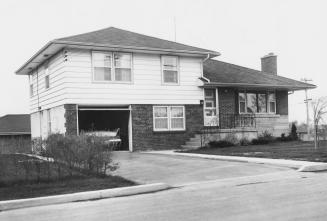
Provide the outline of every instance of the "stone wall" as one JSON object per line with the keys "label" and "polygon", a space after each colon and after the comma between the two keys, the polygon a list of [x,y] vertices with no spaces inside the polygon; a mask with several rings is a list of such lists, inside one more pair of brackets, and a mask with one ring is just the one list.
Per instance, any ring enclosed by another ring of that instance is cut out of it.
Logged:
{"label": "stone wall", "polygon": [[66,104],[64,105],[65,113],[65,120],[66,135],[77,135],[77,105],[75,104]]}
{"label": "stone wall", "polygon": [[257,128],[259,134],[265,131],[267,131],[273,134],[273,136],[280,137],[283,132],[287,136],[289,132],[289,128],[288,115],[270,115],[266,114],[268,115],[257,115],[256,118],[256,130]]}
{"label": "stone wall", "polygon": [[203,127],[203,106],[199,105],[186,105],[180,104],[185,106],[185,113],[186,131],[177,131],[157,132],[153,131],[153,105],[132,105],[132,125],[133,147],[133,151],[144,150],[176,149],[182,145],[191,137]]}

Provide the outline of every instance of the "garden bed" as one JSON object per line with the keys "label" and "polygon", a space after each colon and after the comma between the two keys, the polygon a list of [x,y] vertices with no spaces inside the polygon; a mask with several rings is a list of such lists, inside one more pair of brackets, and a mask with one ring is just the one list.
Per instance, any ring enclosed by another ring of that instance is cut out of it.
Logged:
{"label": "garden bed", "polygon": [[209,154],[214,155],[235,156],[252,157],[256,157],[278,159],[287,159],[308,161],[319,162],[327,162],[327,141],[321,141],[319,146],[316,150],[314,147],[314,142],[291,141],[289,142],[273,142],[268,144],[262,145],[237,146],[227,147],[206,147],[193,150],[182,151],[188,153]]}
{"label": "garden bed", "polygon": [[[108,175],[104,176],[98,176],[93,174],[89,174],[76,170],[71,171],[66,165],[49,162],[41,161],[33,157],[17,154],[0,154],[0,200],[6,200],[28,198],[62,194],[105,189],[129,186],[136,185],[136,183],[118,176],[112,176]],[[27,165],[26,162],[34,162]]]}

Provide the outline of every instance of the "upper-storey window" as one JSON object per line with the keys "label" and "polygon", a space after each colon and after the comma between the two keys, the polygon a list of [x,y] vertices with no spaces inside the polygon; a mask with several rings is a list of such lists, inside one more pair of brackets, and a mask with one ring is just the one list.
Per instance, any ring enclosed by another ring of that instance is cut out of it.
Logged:
{"label": "upper-storey window", "polygon": [[119,53],[99,52],[92,52],[93,75],[93,80],[101,82],[114,82],[112,81],[121,82],[132,82],[132,58],[131,54],[125,53]]}
{"label": "upper-storey window", "polygon": [[115,80],[118,81],[122,81],[129,82],[132,80],[131,77],[131,56],[130,54],[122,53],[114,53],[114,57],[115,75]]}
{"label": "upper-storey window", "polygon": [[111,81],[111,68],[112,54],[110,53],[103,53],[93,52],[92,56],[93,72],[93,80],[98,81]]}
{"label": "upper-storey window", "polygon": [[178,57],[174,56],[162,56],[162,75],[163,83],[166,84],[178,84],[179,82],[178,63]]}

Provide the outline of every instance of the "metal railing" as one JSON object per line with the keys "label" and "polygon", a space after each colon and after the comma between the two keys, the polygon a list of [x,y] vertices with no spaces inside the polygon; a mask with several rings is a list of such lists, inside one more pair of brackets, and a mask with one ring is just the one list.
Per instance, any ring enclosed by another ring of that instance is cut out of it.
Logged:
{"label": "metal railing", "polygon": [[256,126],[256,122],[255,115],[253,114],[232,114],[226,113],[228,114],[221,114],[217,115],[216,119],[214,119],[217,124],[213,124],[218,126],[204,126],[201,130],[201,146],[205,145],[210,135],[210,134],[217,133],[222,129],[249,128],[255,128]]}

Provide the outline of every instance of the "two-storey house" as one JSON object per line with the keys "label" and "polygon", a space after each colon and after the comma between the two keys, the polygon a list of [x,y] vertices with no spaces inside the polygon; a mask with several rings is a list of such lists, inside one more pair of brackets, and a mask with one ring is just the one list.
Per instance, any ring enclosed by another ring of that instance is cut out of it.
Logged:
{"label": "two-storey house", "polygon": [[276,55],[268,55],[262,59],[263,71],[258,71],[211,59],[221,54],[219,52],[203,49],[110,27],[97,31],[54,40],[44,46],[15,73],[29,76],[30,96],[31,128],[33,138],[45,138],[51,133],[76,134],[89,131],[99,131],[119,129],[122,142],[121,150],[165,149],[178,148],[206,127],[216,128],[222,132],[226,128],[236,130],[240,129],[258,132],[268,129],[277,136],[288,130],[288,95],[289,91],[313,88],[316,86],[285,78],[277,75]]}

